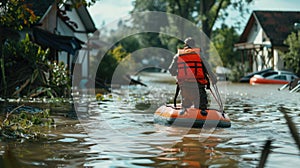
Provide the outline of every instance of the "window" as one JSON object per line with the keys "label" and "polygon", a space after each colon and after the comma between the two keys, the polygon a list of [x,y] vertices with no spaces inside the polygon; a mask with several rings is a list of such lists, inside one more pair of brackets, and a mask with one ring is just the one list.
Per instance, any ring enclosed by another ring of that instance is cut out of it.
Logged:
{"label": "window", "polygon": [[283,80],[287,80],[286,76],[284,75],[277,75],[279,76],[275,76],[274,79]]}

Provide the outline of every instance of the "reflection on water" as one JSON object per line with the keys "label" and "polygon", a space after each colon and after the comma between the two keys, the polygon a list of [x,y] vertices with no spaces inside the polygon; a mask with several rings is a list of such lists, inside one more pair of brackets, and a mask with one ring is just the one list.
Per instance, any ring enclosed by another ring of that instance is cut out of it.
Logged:
{"label": "reflection on water", "polygon": [[137,167],[257,167],[264,142],[268,139],[274,139],[266,167],[295,167],[300,160],[299,154],[287,126],[282,114],[278,109],[282,106],[288,109],[288,115],[292,117],[296,125],[300,130],[300,98],[298,93],[291,94],[285,91],[277,91],[278,85],[263,85],[251,86],[247,84],[231,84],[219,83],[221,94],[224,99],[225,109],[232,121],[232,127],[224,129],[218,128],[211,134],[206,130],[177,127],[169,127],[153,123],[153,113],[160,105],[172,101],[175,89],[173,81],[164,74],[146,74],[141,77],[149,87],[147,88],[139,86],[127,87],[115,91],[111,99],[107,97],[107,101],[99,102],[94,101],[90,102],[88,112],[89,116],[79,123],[75,120],[69,120],[57,117],[63,123],[55,128],[48,130],[49,139],[40,141],[26,141],[22,142],[0,141],[1,149],[0,167],[4,165],[22,165],[26,167],[126,167],[132,168]]}

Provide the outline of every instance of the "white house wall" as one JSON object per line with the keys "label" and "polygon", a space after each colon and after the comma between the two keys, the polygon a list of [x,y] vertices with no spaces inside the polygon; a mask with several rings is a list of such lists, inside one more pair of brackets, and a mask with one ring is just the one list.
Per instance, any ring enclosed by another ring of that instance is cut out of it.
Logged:
{"label": "white house wall", "polygon": [[257,35],[254,41],[255,44],[263,44],[263,29],[259,26]]}
{"label": "white house wall", "polygon": [[[66,36],[74,36],[74,33],[72,29],[65,24],[67,23],[63,22],[60,18],[58,18],[57,25],[57,29],[56,34]],[[64,51],[60,51],[59,53],[58,51],[58,61],[60,62],[64,62],[65,64],[69,64],[68,59],[68,53]],[[73,62],[73,56],[70,56],[70,62]],[[69,65],[69,68],[71,68],[71,65]]]}
{"label": "white house wall", "polygon": [[[81,33],[81,32],[86,30],[75,9],[72,9],[72,12],[67,12],[68,17],[77,24],[78,28],[76,30],[80,31],[78,34],[77,32],[73,35],[79,39],[84,42],[87,42],[88,38],[88,35],[85,33]],[[84,77],[88,77],[88,58],[86,51],[79,51],[78,54],[77,62],[81,64],[82,64],[82,76]]]}
{"label": "white house wall", "polygon": [[89,64],[87,52],[84,50],[80,50],[78,54],[78,58],[77,62],[81,63],[83,65],[82,70],[82,75],[83,77],[87,77],[89,76],[88,72],[89,74],[88,69],[89,71]]}
{"label": "white house wall", "polygon": [[[85,33],[84,32],[86,31],[85,27],[78,14],[75,8],[70,11],[67,11],[66,15],[70,18],[70,21],[74,22],[77,24],[78,28],[75,28],[74,26],[75,31],[68,26],[65,22],[60,19],[58,21],[57,29],[57,33],[60,35],[73,36],[84,42],[86,42],[88,39],[88,35]],[[77,58],[76,63],[78,63],[82,65],[82,75],[83,77],[87,77],[88,75],[88,59],[85,51],[81,51],[77,52]],[[67,64],[68,62],[67,63],[68,54],[65,52],[59,52],[59,61],[62,61]],[[73,62],[76,60],[73,60],[74,56],[71,56],[70,59],[71,62]]]}
{"label": "white house wall", "polygon": [[71,11],[67,11],[67,14],[66,14],[70,19],[70,21],[75,22],[78,27],[79,28],[75,28],[74,26],[75,31],[79,31],[74,33],[74,36],[81,40],[81,41],[86,42],[88,37],[86,33],[77,33],[80,32],[85,32],[86,30],[86,29],[77,12],[76,9],[72,9]]}
{"label": "white house wall", "polygon": [[[87,42],[88,38],[88,34],[86,33],[82,33],[86,31],[86,29],[77,12],[76,9],[72,9],[72,11],[67,11],[67,15],[70,19],[72,21],[76,23],[78,27],[79,28],[75,28],[77,29],[75,30],[79,32],[75,32],[74,35],[76,37],[80,40],[84,42]],[[82,50],[81,50],[78,52],[77,63],[80,63],[82,66],[82,76],[84,77],[88,77],[88,72],[89,64],[88,57],[86,51]]]}
{"label": "white house wall", "polygon": [[[87,35],[84,33],[74,33],[74,31],[64,22],[59,18],[57,22],[57,29],[56,34],[66,36],[74,36],[78,38],[79,40],[83,41],[87,39]],[[81,64],[82,66],[82,74],[80,74],[84,77],[87,77],[88,75],[87,66],[88,68],[88,63],[87,56],[84,55],[82,51],[80,51],[76,54],[77,56],[77,63]],[[59,53],[58,51],[58,61],[60,62],[64,62],[65,64],[69,64],[68,59],[68,53],[64,51],[60,51]],[[70,56],[70,62],[74,62],[76,60],[73,60],[75,56],[71,55]],[[70,64],[69,67],[71,68]]]}
{"label": "white house wall", "polygon": [[[256,61],[254,60],[252,67],[254,71],[258,71],[269,67],[273,67],[275,69],[279,69],[283,68],[283,61],[281,60],[277,50],[275,49],[273,50],[273,60],[272,60],[268,62],[268,57],[270,57],[271,56],[267,54],[272,54],[272,53],[268,53],[268,48],[272,47],[271,41],[269,39],[266,35],[262,28],[258,22],[256,22],[250,31],[249,35],[247,39],[247,43],[257,44],[264,45],[263,50],[258,52],[256,57]],[[263,64],[263,62],[265,62],[267,67],[266,68]],[[263,61],[263,58],[264,59],[266,60]]]}
{"label": "white house wall", "polygon": [[273,51],[274,55],[274,69],[276,70],[280,70],[284,68],[284,64],[282,58],[281,60],[280,55],[278,51],[279,50],[274,49],[274,53]]}
{"label": "white house wall", "polygon": [[60,35],[69,36],[74,36],[74,32],[68,25],[59,18],[57,22],[57,30],[56,34]]}
{"label": "white house wall", "polygon": [[70,21],[72,21],[76,23],[78,27],[79,28],[74,28],[78,31],[84,31],[85,29],[85,27],[80,18],[75,8],[73,8],[72,11],[67,11],[67,14],[66,14],[70,19]]}
{"label": "white house wall", "polygon": [[260,25],[256,23],[255,22],[251,29],[249,35],[247,39],[247,43],[260,44],[261,44],[262,40],[262,29]]}
{"label": "white house wall", "polygon": [[[63,51],[59,51],[61,52],[58,52],[58,61],[61,62],[65,62],[63,63],[68,64],[69,68],[70,66],[68,62],[68,53]],[[72,58],[73,57],[69,58],[72,59]]]}

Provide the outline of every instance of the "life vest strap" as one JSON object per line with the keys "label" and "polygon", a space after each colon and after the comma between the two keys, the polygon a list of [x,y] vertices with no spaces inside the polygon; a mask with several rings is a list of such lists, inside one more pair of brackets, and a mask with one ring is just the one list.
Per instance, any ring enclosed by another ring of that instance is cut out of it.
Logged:
{"label": "life vest strap", "polygon": [[180,53],[179,56],[183,56],[194,55],[201,55],[199,53],[195,52],[189,52],[185,53]]}
{"label": "life vest strap", "polygon": [[184,64],[193,63],[201,64],[201,62],[199,61],[181,61],[183,62],[178,62],[178,65],[186,63]]}
{"label": "life vest strap", "polygon": [[[178,69],[184,69],[185,73],[185,75],[187,75],[187,71],[188,67],[190,69],[195,69],[195,75],[196,77],[198,73],[197,69],[198,71],[198,68],[202,68],[202,66],[201,62],[195,61],[188,61],[184,62],[179,62],[178,65]],[[186,64],[194,64],[194,66],[188,65]]]}

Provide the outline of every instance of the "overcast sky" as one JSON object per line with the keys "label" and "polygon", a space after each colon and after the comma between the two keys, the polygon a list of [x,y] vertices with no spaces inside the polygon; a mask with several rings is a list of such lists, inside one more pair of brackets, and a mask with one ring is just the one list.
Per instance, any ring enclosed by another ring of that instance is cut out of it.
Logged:
{"label": "overcast sky", "polygon": [[[133,0],[101,0],[97,2],[96,3],[96,4],[89,8],[89,10],[97,28],[101,28],[105,22],[105,26],[106,25],[121,18],[129,15],[129,10],[130,12],[133,8]],[[253,0],[255,1],[252,5],[248,5],[251,10],[269,10],[296,11],[300,11],[300,1],[298,0]],[[228,17],[226,23],[231,22],[231,20],[234,20],[241,17],[237,14],[233,10],[230,15]],[[240,20],[242,23],[242,27],[245,25],[248,20],[250,14],[246,14],[244,19]]]}

